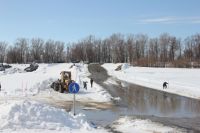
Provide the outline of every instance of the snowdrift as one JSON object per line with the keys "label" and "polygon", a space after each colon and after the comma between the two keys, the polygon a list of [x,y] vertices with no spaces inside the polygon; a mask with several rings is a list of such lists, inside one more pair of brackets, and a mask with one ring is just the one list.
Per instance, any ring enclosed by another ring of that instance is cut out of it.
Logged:
{"label": "snowdrift", "polygon": [[72,73],[72,80],[75,80],[80,86],[80,92],[78,93],[77,100],[82,101],[90,101],[92,100],[96,102],[106,102],[110,101],[111,97],[102,87],[95,83],[92,89],[88,83],[88,88],[86,91],[83,87],[83,81],[87,81],[89,83],[90,79],[86,76],[89,76],[90,74],[87,68],[87,65],[81,64],[76,64],[76,66],[72,67],[72,63],[60,63],[58,64],[39,64],[40,67],[35,71],[31,72],[25,72],[24,69],[29,65],[27,64],[12,64],[12,68],[8,69],[4,72],[0,72],[0,79],[1,87],[0,98],[4,99],[8,97],[28,97],[41,95],[41,97],[45,96],[45,97],[49,96],[49,95],[54,97],[54,98],[58,97],[69,101],[73,100],[70,94],[58,94],[51,89],[50,86],[52,82],[58,80],[60,77],[60,72],[63,71],[71,71]]}
{"label": "snowdrift", "polygon": [[90,131],[94,129],[90,126],[90,125],[85,119],[85,115],[81,114],[79,114],[75,116],[72,115],[72,113],[68,113],[64,110],[62,109],[58,109],[45,104],[40,103],[33,101],[25,100],[21,100],[23,101],[17,101],[17,102],[1,104],[0,107],[1,108],[0,113],[0,129],[1,131],[8,130],[12,131],[25,130],[31,130],[35,129],[36,130],[40,129],[44,131],[44,130],[65,131],[70,132],[68,131],[79,130],[83,130]]}
{"label": "snowdrift", "polygon": [[151,120],[145,119],[146,120],[140,119],[133,119],[130,117],[123,117],[117,120],[113,123],[112,128],[114,128],[115,131],[117,131],[125,133],[182,133],[187,132],[181,128],[173,127],[166,126],[160,123],[152,122]]}

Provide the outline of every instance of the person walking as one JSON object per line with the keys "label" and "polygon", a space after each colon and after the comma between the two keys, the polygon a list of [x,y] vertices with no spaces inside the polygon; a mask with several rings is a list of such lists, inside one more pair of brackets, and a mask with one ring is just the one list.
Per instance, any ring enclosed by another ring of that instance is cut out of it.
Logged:
{"label": "person walking", "polygon": [[167,88],[167,84],[169,83],[165,82],[163,84],[163,89],[166,89]]}
{"label": "person walking", "polygon": [[84,90],[85,88],[87,91],[87,84],[88,82],[87,81],[83,81]]}
{"label": "person walking", "polygon": [[92,78],[90,79],[91,89],[93,86],[93,79]]}

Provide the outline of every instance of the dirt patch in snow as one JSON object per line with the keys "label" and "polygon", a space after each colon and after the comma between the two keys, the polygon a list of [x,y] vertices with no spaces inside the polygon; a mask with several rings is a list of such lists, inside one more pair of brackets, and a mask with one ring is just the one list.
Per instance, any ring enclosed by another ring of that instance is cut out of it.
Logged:
{"label": "dirt patch in snow", "polygon": [[120,71],[122,69],[122,65],[121,65],[117,66],[118,67],[114,70],[116,71]]}
{"label": "dirt patch in snow", "polygon": [[97,82],[97,83],[106,81],[109,77],[109,75],[108,75],[106,70],[102,67],[101,66],[100,64],[90,64],[88,67],[89,72],[93,74],[89,77],[93,78],[94,81]]}

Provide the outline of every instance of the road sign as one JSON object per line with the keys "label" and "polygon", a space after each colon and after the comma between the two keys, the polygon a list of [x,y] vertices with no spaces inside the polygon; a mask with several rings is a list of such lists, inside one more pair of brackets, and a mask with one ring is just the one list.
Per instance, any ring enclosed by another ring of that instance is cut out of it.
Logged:
{"label": "road sign", "polygon": [[71,83],[69,86],[69,92],[71,93],[75,93],[73,94],[78,93],[80,87],[79,86],[77,83]]}
{"label": "road sign", "polygon": [[73,107],[74,117],[75,115],[75,94],[78,93],[80,87],[79,86],[77,83],[71,83],[69,86],[69,92],[74,94]]}

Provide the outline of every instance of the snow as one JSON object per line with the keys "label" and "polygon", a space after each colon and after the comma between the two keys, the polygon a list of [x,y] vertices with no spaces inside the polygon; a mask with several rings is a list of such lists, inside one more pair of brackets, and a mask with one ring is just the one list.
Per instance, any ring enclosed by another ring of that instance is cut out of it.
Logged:
{"label": "snow", "polygon": [[[7,133],[27,133],[25,132],[34,133],[36,132],[41,133],[54,133],[52,132],[64,133],[68,132],[73,133],[80,133],[78,132],[87,133],[107,133],[108,131],[97,126],[92,123],[88,123],[85,115],[81,113],[77,114],[74,116],[72,112],[67,112],[63,109],[56,108],[49,105],[26,99],[27,100],[9,101],[6,103],[0,104],[0,132]],[[149,133],[160,132],[160,133],[177,132],[175,133],[183,132],[183,130],[178,128],[165,126],[159,123],[156,123],[149,120],[133,119],[127,117],[123,117],[113,123],[111,127],[116,131],[119,131],[125,133],[130,133],[134,132],[141,133]]]}
{"label": "snow", "polygon": [[[24,64],[20,65],[15,64],[17,65],[12,65],[13,67],[5,71],[0,73],[0,81],[2,86],[2,90],[7,92],[8,95],[21,95],[26,92],[28,94],[32,94],[39,93],[37,92],[41,90],[40,89],[44,90],[48,88],[48,86],[47,86],[44,88],[40,88],[41,85],[42,87],[43,82],[49,80],[53,80],[51,81],[58,79],[60,75],[59,75],[61,71],[68,69],[68,68],[70,64],[61,64],[63,65],[57,64],[52,65],[50,64],[40,64],[39,68],[36,71],[32,72],[27,72],[23,71],[28,65]],[[16,70],[18,71],[13,71]]]}
{"label": "snow", "polygon": [[125,133],[158,133],[180,133],[187,132],[182,129],[177,128],[175,127],[171,127],[165,126],[159,123],[153,122],[151,120],[145,119],[146,120],[138,119],[133,119],[129,117],[123,117],[116,121],[115,121],[111,127],[115,129],[115,131],[119,131]]}
{"label": "snow", "polygon": [[[108,71],[108,74],[121,80],[136,84],[143,86],[149,87],[155,89],[162,91],[165,91],[171,93],[178,94],[184,96],[193,98],[200,99],[200,87],[199,89],[200,83],[199,81],[200,77],[200,69],[196,69],[176,68],[158,68],[138,67],[134,67],[130,66],[125,68],[125,69],[119,71],[115,71],[115,69],[120,65],[124,66],[120,63],[115,64],[109,63],[101,65]],[[162,85],[165,81],[169,83],[169,84],[168,88],[163,90]],[[127,67],[127,64],[123,65]]]}
{"label": "snow", "polygon": [[83,80],[89,82],[90,79],[87,76],[90,74],[87,69],[87,65],[81,64],[75,64],[77,65],[71,68],[69,68],[73,65],[71,63],[67,64],[68,63],[63,63],[61,64],[39,64],[39,68],[35,71],[31,72],[27,72],[23,71],[23,69],[30,65],[24,64],[12,64],[12,68],[8,69],[4,72],[0,72],[0,82],[2,87],[1,90],[0,94],[0,98],[6,96],[13,96],[18,97],[38,95],[47,94],[51,93],[51,96],[55,96],[59,95],[59,99],[61,96],[61,98],[66,100],[71,101],[73,100],[71,94],[57,94],[57,92],[52,91],[51,87],[50,89],[50,84],[54,81],[60,78],[60,72],[63,71],[71,71],[72,73],[72,79],[76,81],[80,86],[80,91],[77,95],[77,100],[82,101],[87,101],[92,100],[96,102],[109,102],[111,98],[111,96],[100,86],[94,82],[92,89],[88,83],[88,85],[87,90],[83,89],[83,85],[82,84]]}
{"label": "snow", "polygon": [[[14,67],[7,69],[3,72],[0,72],[0,82],[2,87],[0,93],[0,132],[7,133],[33,133],[37,132],[48,133],[65,133],[63,132],[78,133],[80,132],[85,133],[91,132],[98,133],[105,133],[109,131],[98,127],[87,121],[87,116],[80,112],[74,116],[71,112],[67,112],[64,110],[51,105],[61,102],[68,102],[73,100],[73,95],[66,93],[62,94],[54,91],[50,88],[50,84],[54,81],[60,78],[60,71],[72,71],[72,79],[76,81],[80,86],[80,90],[76,97],[77,101],[86,103],[90,102],[99,103],[105,102],[106,103],[110,103],[111,99],[119,101],[120,97],[113,98],[106,90],[94,82],[92,88],[90,85],[88,66],[80,63],[75,66],[71,67],[73,64],[61,63],[63,64],[39,64],[39,68],[33,72],[25,72],[23,69],[30,65],[26,64],[10,64]],[[113,71],[119,64],[104,64],[103,66],[108,70],[109,74],[120,79],[161,90],[162,90],[162,82],[165,81],[169,82],[170,87],[163,91],[177,93],[179,88],[179,94],[190,96],[197,97],[200,93],[195,90],[198,85],[200,85],[197,81],[199,77],[199,69],[164,69],[131,67],[127,64],[122,64],[122,70],[118,71]],[[180,129],[168,127],[158,123],[153,122],[149,120],[131,119],[126,117],[118,120],[111,126],[117,130],[115,131],[128,132],[136,132],[141,133],[152,132],[177,132],[181,131]],[[105,83],[111,83],[118,84],[113,79],[109,78]],[[83,88],[83,81],[87,81],[88,85],[87,90]],[[84,107],[90,109],[96,109],[93,107]]]}
{"label": "snow", "polygon": [[121,70],[125,70],[129,68],[129,64],[125,63],[123,63],[121,69]]}
{"label": "snow", "polygon": [[72,79],[76,81],[80,86],[80,91],[76,95],[76,100],[84,103],[91,102],[99,103],[106,102],[110,103],[112,96],[94,81],[92,89],[88,83],[88,90],[83,89],[82,82],[86,80],[89,82],[90,79],[87,77],[90,73],[88,72],[87,65],[81,64],[77,64],[71,68],[72,64],[63,63],[61,64],[39,64],[39,68],[35,71],[31,72],[25,72],[23,69],[30,65],[26,64],[11,64],[13,68],[6,69],[6,71],[0,73],[0,82],[2,87],[0,93],[0,132],[7,133],[20,133],[33,132],[52,133],[57,132],[61,133],[68,132],[77,133],[81,132],[85,133],[90,132],[108,132],[103,129],[98,129],[86,121],[85,115],[80,112],[75,116],[70,113],[68,113],[64,110],[56,108],[60,104],[67,103],[68,102],[73,101],[73,94],[56,92],[50,88],[50,84],[54,81],[60,78],[60,71],[72,71]]}
{"label": "snow", "polygon": [[20,132],[18,133],[25,132],[62,132],[60,133],[69,132],[73,132],[71,133],[78,132],[106,132],[102,129],[96,129],[90,124],[86,121],[86,119],[85,115],[80,113],[75,116],[74,117],[72,113],[67,113],[66,111],[62,109],[58,109],[45,104],[42,104],[35,101],[23,100],[19,101],[14,101],[3,104],[0,105],[1,110],[0,111],[0,131],[3,132],[16,132],[14,133]]}

